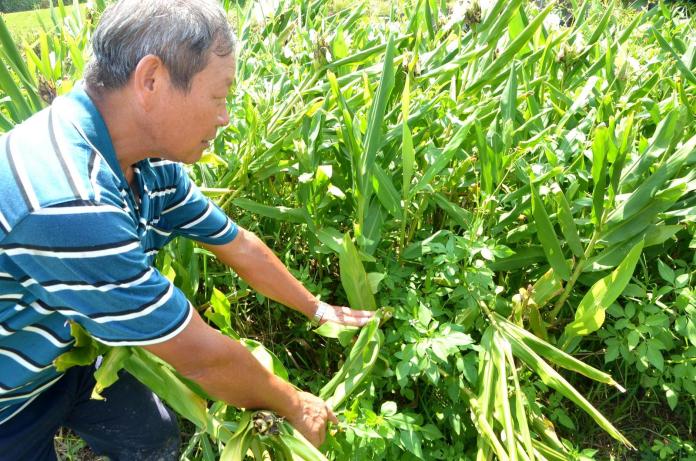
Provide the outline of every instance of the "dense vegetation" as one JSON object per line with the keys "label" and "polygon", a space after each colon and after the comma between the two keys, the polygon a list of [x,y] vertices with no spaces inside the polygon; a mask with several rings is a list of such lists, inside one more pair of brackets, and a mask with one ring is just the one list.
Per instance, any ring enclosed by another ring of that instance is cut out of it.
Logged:
{"label": "dense vegetation", "polygon": [[[56,1],[48,0],[0,0],[0,12],[7,13],[27,11],[39,8],[48,8],[56,4]],[[83,3],[87,0],[79,0],[79,3]]]}
{"label": "dense vegetation", "polygon": [[[685,6],[660,4],[647,11],[598,0],[541,7],[523,0],[461,3],[420,0],[384,5],[384,15],[375,14],[373,3],[358,2],[342,9],[328,1],[288,0],[270,8],[226,6],[237,25],[240,47],[236,88],[230,98],[231,122],[191,174],[239,223],[260,235],[311,290],[330,302],[361,307],[389,306],[380,329],[373,325],[352,345],[349,331],[321,331],[329,340],[308,331],[306,322],[253,292],[237,277],[187,240],[176,241],[158,256],[158,265],[224,333],[261,341],[245,341],[261,358],[300,386],[335,399],[343,423],[321,450],[329,459],[696,459],[693,416],[696,400],[696,168],[696,23]],[[93,17],[83,18],[78,11],[54,15],[59,32],[39,35],[35,44],[15,49],[8,31],[0,30],[2,45],[0,128],[6,130],[70,88],[83,69]],[[258,434],[259,416],[215,405],[201,415],[200,398],[160,363],[157,367],[189,397],[165,396],[198,425],[187,440],[186,459],[214,459],[219,451],[238,460],[249,447],[258,459],[267,446],[278,460],[295,450],[314,460],[322,456],[287,438]],[[135,349],[127,354],[110,352],[113,363],[135,372],[149,358]]]}

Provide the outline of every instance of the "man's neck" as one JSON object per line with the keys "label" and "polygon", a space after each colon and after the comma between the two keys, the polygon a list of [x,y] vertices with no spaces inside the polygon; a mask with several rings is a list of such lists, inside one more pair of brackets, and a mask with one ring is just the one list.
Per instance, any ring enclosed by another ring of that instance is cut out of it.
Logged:
{"label": "man's neck", "polygon": [[85,90],[101,115],[107,127],[116,156],[125,177],[130,184],[133,177],[132,166],[139,161],[149,157],[152,152],[150,136],[147,131],[147,125],[136,104],[133,104],[133,100],[128,88],[110,91],[95,91],[86,86]]}

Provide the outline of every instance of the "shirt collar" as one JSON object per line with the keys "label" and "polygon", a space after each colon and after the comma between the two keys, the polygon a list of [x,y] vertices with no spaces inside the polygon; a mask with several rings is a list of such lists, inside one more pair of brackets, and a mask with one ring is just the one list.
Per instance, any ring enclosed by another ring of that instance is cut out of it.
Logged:
{"label": "shirt collar", "polygon": [[68,94],[64,96],[64,101],[68,102],[67,106],[71,109],[69,114],[67,114],[71,121],[86,139],[105,159],[113,171],[125,185],[126,182],[115,152],[108,129],[99,111],[85,90],[83,82],[80,80]]}

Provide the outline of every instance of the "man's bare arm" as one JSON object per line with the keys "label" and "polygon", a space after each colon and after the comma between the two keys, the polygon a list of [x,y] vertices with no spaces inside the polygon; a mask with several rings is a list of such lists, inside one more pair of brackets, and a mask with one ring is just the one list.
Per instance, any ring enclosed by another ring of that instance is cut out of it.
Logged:
{"label": "man's bare arm", "polygon": [[[236,239],[224,245],[202,245],[217,256],[219,260],[231,267],[256,290],[268,297],[300,312],[311,319],[317,308],[318,301],[287,269],[277,257],[255,234],[240,227]],[[348,325],[363,326],[372,318],[374,312],[352,309],[340,306],[329,306],[330,308],[324,315],[323,320],[336,322]]]}
{"label": "man's bare arm", "polygon": [[240,408],[259,408],[271,410],[283,416],[311,442],[317,446],[321,444],[325,436],[326,422],[330,420],[336,422],[336,418],[323,400],[308,393],[298,391],[290,384],[265,369],[243,345],[223,335],[206,324],[195,311],[191,320],[183,331],[173,338],[161,343],[144,347],[170,364],[182,375],[196,382],[211,396]]}

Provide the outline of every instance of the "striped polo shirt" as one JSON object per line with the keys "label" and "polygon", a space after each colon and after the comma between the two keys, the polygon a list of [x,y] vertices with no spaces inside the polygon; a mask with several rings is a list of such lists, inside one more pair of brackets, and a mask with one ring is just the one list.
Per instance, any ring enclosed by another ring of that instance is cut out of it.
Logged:
{"label": "striped polo shirt", "polygon": [[237,226],[192,183],[180,164],[153,158],[139,162],[133,170],[139,194],[134,195],[121,170],[104,121],[84,90],[79,86],[66,96],[57,98],[53,104],[0,138],[0,317],[0,424],[6,422],[61,377],[52,364],[54,359],[72,347],[69,320],[79,323],[96,339],[108,345],[146,345],[164,341],[176,335],[186,326],[192,315],[192,307],[183,294],[152,265],[156,252],[177,235],[212,244],[225,244],[236,237]]}

